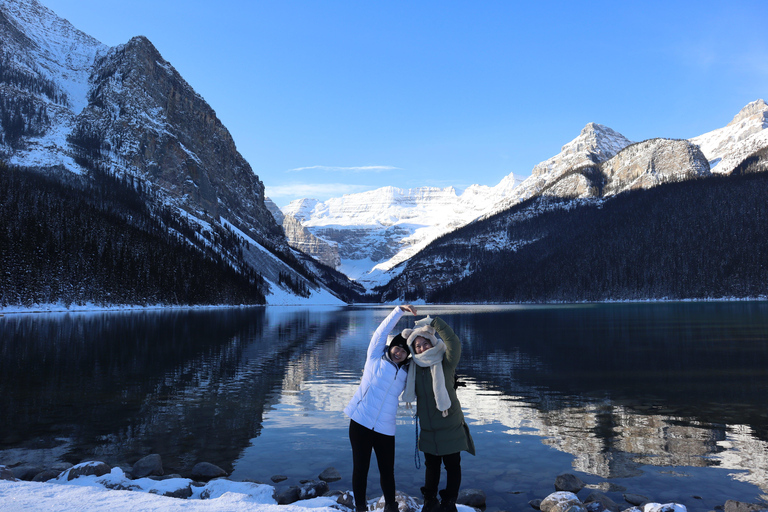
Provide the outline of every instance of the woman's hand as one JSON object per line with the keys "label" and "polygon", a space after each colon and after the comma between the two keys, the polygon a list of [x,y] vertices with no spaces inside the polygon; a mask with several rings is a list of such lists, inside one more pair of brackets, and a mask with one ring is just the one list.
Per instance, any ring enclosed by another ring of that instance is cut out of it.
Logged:
{"label": "woman's hand", "polygon": [[417,313],[417,309],[414,306],[410,305],[402,305],[400,306],[399,306],[401,310],[405,312],[409,312],[414,315],[418,314]]}

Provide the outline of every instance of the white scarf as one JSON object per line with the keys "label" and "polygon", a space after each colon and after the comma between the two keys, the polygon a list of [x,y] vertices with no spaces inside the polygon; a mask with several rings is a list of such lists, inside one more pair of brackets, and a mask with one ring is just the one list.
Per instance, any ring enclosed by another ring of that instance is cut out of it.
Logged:
{"label": "white scarf", "polygon": [[413,362],[409,366],[406,386],[401,399],[410,404],[416,399],[415,390],[415,366],[425,367],[429,367],[431,372],[433,392],[435,396],[437,409],[441,411],[443,417],[448,416],[448,410],[452,404],[446,388],[442,362],[446,351],[446,347],[443,341],[438,338],[436,344],[431,348],[417,355],[411,346]]}

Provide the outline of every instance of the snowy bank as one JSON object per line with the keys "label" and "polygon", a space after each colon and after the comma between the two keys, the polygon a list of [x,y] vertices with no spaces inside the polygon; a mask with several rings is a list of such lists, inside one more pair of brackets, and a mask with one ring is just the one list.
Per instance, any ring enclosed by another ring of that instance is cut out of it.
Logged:
{"label": "snowy bank", "polygon": [[34,511],[44,510],[58,512],[82,511],[103,512],[141,511],[146,512],[162,511],[207,512],[304,512],[308,509],[337,512],[341,508],[333,497],[320,497],[302,501],[300,505],[278,505],[273,497],[274,488],[270,485],[247,482],[235,482],[223,479],[214,480],[202,486],[191,486],[192,494],[187,500],[163,495],[190,487],[191,481],[183,478],[173,478],[159,481],[148,478],[129,480],[121,469],[113,468],[111,472],[102,476],[82,476],[68,481],[66,472],[56,479],[46,482],[0,481],[0,508],[3,512]]}

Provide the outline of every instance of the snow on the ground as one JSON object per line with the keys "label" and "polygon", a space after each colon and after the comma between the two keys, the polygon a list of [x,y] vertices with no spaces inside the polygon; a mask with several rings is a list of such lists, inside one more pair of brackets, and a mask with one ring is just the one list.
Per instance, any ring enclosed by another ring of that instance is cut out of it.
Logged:
{"label": "snow on the ground", "polygon": [[[211,481],[204,487],[193,487],[193,496],[185,499],[162,496],[164,492],[172,492],[189,486],[191,480],[180,478],[157,481],[147,478],[128,480],[121,469],[115,467],[110,473],[101,477],[89,476],[81,477],[68,481],[66,473],[57,479],[47,482],[0,481],[0,510],[7,512],[37,511],[70,512],[86,510],[90,512],[122,512],[126,511],[159,512],[305,512],[309,509],[315,509],[319,512],[339,512],[334,497],[321,497],[303,501],[293,505],[278,505],[272,496],[274,490],[272,486],[247,482],[234,482],[222,479]],[[109,490],[105,485],[116,485],[131,486],[134,490]]]}

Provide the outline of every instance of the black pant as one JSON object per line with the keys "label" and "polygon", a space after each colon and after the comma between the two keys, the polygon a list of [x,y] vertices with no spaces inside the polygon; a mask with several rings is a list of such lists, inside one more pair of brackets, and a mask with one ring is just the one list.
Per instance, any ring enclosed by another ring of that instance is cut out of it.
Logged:
{"label": "black pant", "polygon": [[458,496],[461,483],[461,458],[460,453],[457,453],[441,456],[425,453],[425,493],[436,495],[439,485],[441,469],[441,463],[445,465],[447,480],[445,489],[441,495],[443,498],[447,498],[455,500]]}
{"label": "black pant", "polygon": [[395,494],[396,488],[394,474],[395,448],[395,437],[376,432],[361,425],[352,420],[350,421],[349,434],[353,455],[353,469],[352,484],[356,508],[359,512],[367,509],[366,495],[368,471],[369,471],[372,450],[375,451],[380,477],[380,483],[386,503],[395,503]]}

